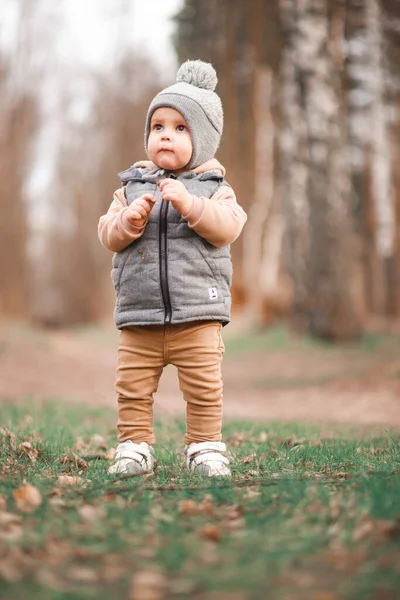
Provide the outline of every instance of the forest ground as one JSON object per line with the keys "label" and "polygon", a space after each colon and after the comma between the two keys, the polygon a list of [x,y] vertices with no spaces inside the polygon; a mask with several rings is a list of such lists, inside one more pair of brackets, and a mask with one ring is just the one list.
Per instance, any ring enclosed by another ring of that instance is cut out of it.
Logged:
{"label": "forest ground", "polygon": [[[226,419],[253,419],[326,423],[340,423],[370,425],[400,425],[400,333],[393,329],[385,333],[369,332],[360,342],[335,345],[295,336],[282,324],[251,334],[241,333],[240,328],[231,325],[223,330],[226,349],[223,366],[224,384],[224,413]],[[118,339],[118,333],[112,326],[76,328],[68,330],[46,331],[15,323],[0,326],[0,398],[12,400],[27,398],[45,400],[55,398],[101,407],[115,407],[114,384]],[[184,416],[185,407],[180,392],[175,368],[169,365],[164,371],[155,400],[155,416],[159,418]]]}
{"label": "forest ground", "polygon": [[47,332],[16,324],[1,327],[0,347],[0,600],[79,600],[85,598],[129,600],[398,600],[400,587],[400,474],[399,413],[400,337],[396,332],[367,334],[359,344],[329,345],[293,335],[282,325],[251,335],[225,331],[225,438],[231,455],[232,481],[205,481],[185,470],[182,449],[184,403],[181,398],[174,369],[166,369],[156,401],[156,459],[154,476],[122,480],[106,474],[115,451],[115,400],[113,391],[118,335],[113,329],[103,327]]}

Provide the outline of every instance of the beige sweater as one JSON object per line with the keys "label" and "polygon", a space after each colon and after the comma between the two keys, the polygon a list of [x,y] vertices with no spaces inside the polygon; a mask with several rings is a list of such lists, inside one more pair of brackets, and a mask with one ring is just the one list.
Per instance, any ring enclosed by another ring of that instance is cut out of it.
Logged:
{"label": "beige sweater", "polygon": [[[182,215],[190,227],[198,234],[216,247],[221,247],[231,243],[238,237],[247,219],[247,215],[237,202],[235,194],[231,188],[224,185],[210,198],[193,196],[192,206],[187,214]],[[146,222],[141,228],[134,227],[127,219],[125,213],[128,207],[123,187],[114,192],[113,200],[106,214],[100,218],[98,229],[99,238],[103,246],[114,252],[120,252],[135,240],[141,236],[146,226]],[[194,169],[194,173],[201,173],[212,170],[218,170],[225,176],[225,169],[216,159],[212,159]],[[138,168],[143,167],[155,170],[155,165],[148,161],[141,161],[133,165]]]}

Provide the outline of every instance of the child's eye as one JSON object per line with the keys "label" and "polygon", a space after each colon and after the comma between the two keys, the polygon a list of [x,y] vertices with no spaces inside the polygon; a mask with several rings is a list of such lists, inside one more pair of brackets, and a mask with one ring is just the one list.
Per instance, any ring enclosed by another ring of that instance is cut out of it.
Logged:
{"label": "child's eye", "polygon": [[158,131],[162,129],[162,125],[161,124],[157,124],[157,122],[153,127],[154,129]]}
{"label": "child's eye", "polygon": [[186,131],[187,129],[185,125],[178,125],[177,128],[178,131]]}

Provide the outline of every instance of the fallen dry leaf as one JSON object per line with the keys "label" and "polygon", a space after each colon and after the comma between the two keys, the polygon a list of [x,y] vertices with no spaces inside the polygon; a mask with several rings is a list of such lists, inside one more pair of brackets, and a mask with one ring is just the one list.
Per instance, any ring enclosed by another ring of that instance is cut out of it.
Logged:
{"label": "fallen dry leaf", "polygon": [[48,498],[50,499],[59,498],[62,494],[60,488],[54,487],[47,495]]}
{"label": "fallen dry leaf", "polygon": [[92,522],[101,519],[105,518],[106,512],[104,508],[99,506],[95,506],[87,504],[88,505],[83,505],[78,508],[78,513],[83,520],[88,522]]}
{"label": "fallen dry leaf", "polygon": [[244,510],[242,506],[237,504],[233,504],[235,505],[229,505],[226,510],[225,517],[225,519],[230,520],[234,520],[238,519],[242,517],[244,513]]}
{"label": "fallen dry leaf", "polygon": [[357,525],[354,529],[352,533],[352,540],[357,542],[366,538],[370,537],[374,530],[374,526],[373,522],[370,517],[366,516],[361,523]]}
{"label": "fallen dry leaf", "polygon": [[213,498],[210,494],[206,494],[203,498],[203,499],[199,504],[199,512],[203,514],[212,515],[216,514],[215,513],[215,508]]}
{"label": "fallen dry leaf", "polygon": [[107,492],[101,497],[102,501],[109,503],[111,502],[115,503],[118,507],[123,508],[127,506],[128,502],[126,499],[116,493],[112,491],[111,492]]}
{"label": "fallen dry leaf", "polygon": [[105,439],[102,435],[98,434],[93,434],[90,439],[90,445],[96,447],[96,448],[100,448],[105,450],[107,448],[107,444]]}
{"label": "fallen dry leaf", "polygon": [[13,513],[7,512],[1,512],[0,515],[0,528],[4,528],[11,524],[17,524],[21,523],[22,519],[19,515]]}
{"label": "fallen dry leaf", "polygon": [[115,501],[118,496],[117,495],[115,492],[105,492],[107,493],[103,494],[102,499],[105,502],[111,502]]}
{"label": "fallen dry leaf", "polygon": [[0,430],[0,434],[5,437],[5,438],[9,444],[12,448],[15,448],[16,444],[17,437],[15,433],[11,432],[6,428],[5,427],[1,429]]}
{"label": "fallen dry leaf", "polygon": [[230,445],[233,446],[239,446],[247,442],[247,435],[243,432],[237,432],[229,441]]}
{"label": "fallen dry leaf", "polygon": [[116,453],[116,449],[113,447],[109,449],[105,456],[105,459],[109,461],[113,460],[115,457]]}
{"label": "fallen dry leaf", "polygon": [[225,521],[223,522],[224,530],[231,531],[231,532],[240,530],[244,530],[246,526],[246,520],[243,518],[239,518],[237,519]]}
{"label": "fallen dry leaf", "polygon": [[292,436],[282,440],[281,444],[286,447],[287,447],[291,448],[303,443],[306,440],[303,438],[299,438],[294,434],[292,434]]}
{"label": "fallen dry leaf", "polygon": [[21,486],[13,491],[13,495],[16,505],[19,510],[23,512],[30,513],[34,512],[42,503],[42,497],[40,491],[36,487],[31,484],[27,483],[23,483]]}
{"label": "fallen dry leaf", "polygon": [[398,521],[394,522],[385,520],[378,520],[376,523],[376,529],[378,536],[382,539],[388,538],[394,540],[398,540],[400,537],[400,522]]}
{"label": "fallen dry leaf", "polygon": [[65,500],[59,497],[55,496],[54,496],[49,499],[49,502],[55,509],[64,508],[68,505],[67,504]]}
{"label": "fallen dry leaf", "polygon": [[80,477],[78,476],[63,475],[59,476],[57,480],[57,484],[62,487],[77,485],[82,484],[84,480]]}
{"label": "fallen dry leaf", "polygon": [[178,508],[179,513],[183,514],[184,515],[191,516],[197,514],[199,512],[197,503],[194,500],[190,499],[184,499],[179,503]]}
{"label": "fallen dry leaf", "polygon": [[165,576],[162,572],[154,570],[145,570],[134,574],[131,581],[129,600],[163,600],[166,596],[167,581]]}
{"label": "fallen dry leaf", "polygon": [[382,519],[371,520],[369,517],[365,517],[363,521],[353,532],[353,539],[356,541],[371,537],[376,542],[383,542],[389,539],[396,539],[400,537],[400,523],[388,520]]}
{"label": "fallen dry leaf", "polygon": [[77,565],[72,565],[67,571],[66,575],[67,579],[84,584],[91,584],[96,583],[99,579],[99,575],[95,569],[89,567]]}
{"label": "fallen dry leaf", "polygon": [[75,449],[79,451],[88,451],[90,447],[88,443],[84,441],[81,437],[78,437],[76,442],[75,445]]}
{"label": "fallen dry leaf", "polygon": [[222,535],[220,527],[214,524],[208,523],[203,526],[200,530],[200,534],[204,539],[215,542],[219,542],[221,539]]}
{"label": "fallen dry leaf", "polygon": [[307,447],[303,444],[297,444],[293,446],[292,446],[289,451],[292,452],[297,452],[306,448]]}
{"label": "fallen dry leaf", "polygon": [[30,459],[33,463],[35,463],[38,455],[38,450],[34,449],[29,441],[25,441],[20,444],[19,448],[23,453],[27,454]]}
{"label": "fallen dry leaf", "polygon": [[161,505],[157,504],[154,505],[152,505],[149,509],[149,513],[153,519],[163,522],[172,522],[174,517],[170,514],[164,511]]}
{"label": "fallen dry leaf", "polygon": [[215,515],[215,508],[212,496],[207,493],[203,498],[201,502],[197,503],[191,499],[185,499],[180,502],[178,506],[179,513],[189,516],[200,514]]}
{"label": "fallen dry leaf", "polygon": [[70,465],[81,471],[85,471],[88,470],[88,465],[85,460],[78,456],[78,455],[71,453],[73,454],[61,455],[60,454],[59,460],[62,464],[69,465]]}
{"label": "fallen dry leaf", "polygon": [[8,541],[14,541],[18,539],[22,536],[23,529],[21,524],[22,520],[20,516],[13,513],[5,512],[0,512],[0,539]]}
{"label": "fallen dry leaf", "polygon": [[242,464],[248,464],[252,463],[256,461],[258,457],[256,452],[252,452],[251,454],[242,458],[241,461]]}
{"label": "fallen dry leaf", "polygon": [[251,499],[261,495],[261,492],[255,489],[249,488],[247,488],[243,494],[245,498]]}

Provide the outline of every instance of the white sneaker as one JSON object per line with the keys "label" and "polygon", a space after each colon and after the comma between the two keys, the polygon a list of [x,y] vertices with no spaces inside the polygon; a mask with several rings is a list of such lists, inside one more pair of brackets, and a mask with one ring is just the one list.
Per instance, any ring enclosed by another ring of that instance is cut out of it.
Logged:
{"label": "white sneaker", "polygon": [[231,477],[230,469],[228,468],[229,462],[228,458],[221,453],[226,451],[226,447],[225,443],[219,442],[203,442],[199,443],[193,443],[185,447],[185,455],[187,468],[194,473],[210,477]]}
{"label": "white sneaker", "polygon": [[130,440],[128,440],[117,445],[114,465],[109,467],[108,472],[110,474],[125,474],[129,475],[150,473],[153,469],[154,462],[153,453],[153,448],[145,442],[135,443]]}

